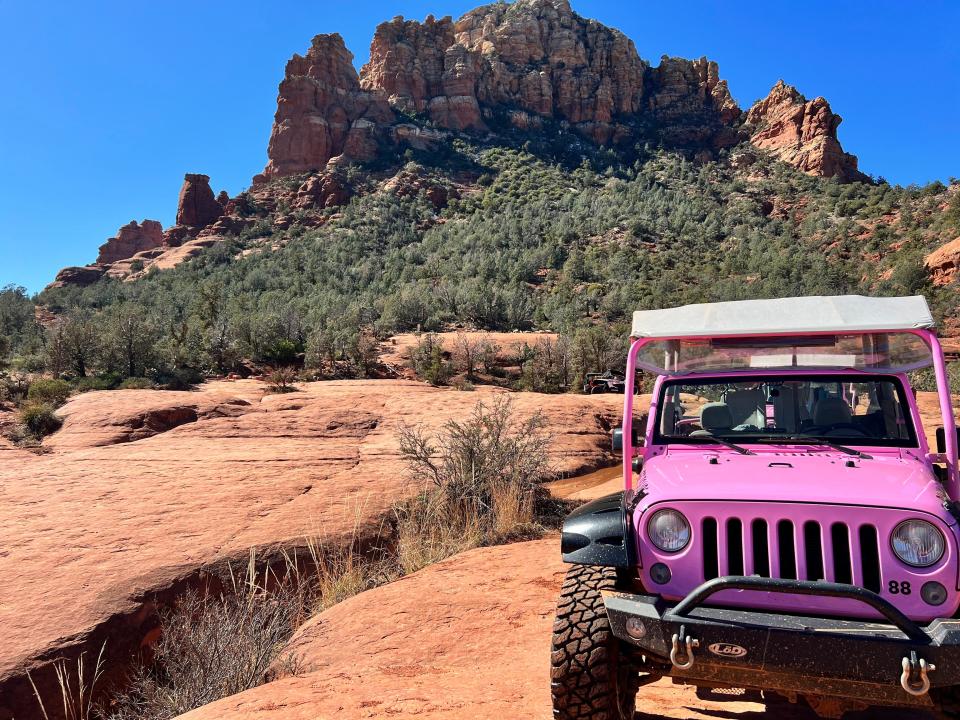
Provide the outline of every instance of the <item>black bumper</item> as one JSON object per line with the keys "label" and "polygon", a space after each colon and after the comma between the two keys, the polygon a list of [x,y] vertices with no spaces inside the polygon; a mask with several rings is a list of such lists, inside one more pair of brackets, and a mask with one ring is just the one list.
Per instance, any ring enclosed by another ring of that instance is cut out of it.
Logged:
{"label": "black bumper", "polygon": [[[718,687],[729,686],[846,698],[871,704],[930,707],[936,703],[930,694],[912,695],[901,687],[902,659],[914,657],[937,667],[928,676],[934,697],[938,688],[960,684],[960,620],[938,619],[922,627],[910,621],[884,599],[865,589],[830,583],[731,577],[706,582],[673,607],[656,596],[609,593],[604,599],[614,635],[639,649],[644,655],[668,668],[668,674],[700,685]],[[700,606],[713,593],[729,589],[748,589],[805,595],[824,595],[856,599],[881,611],[891,623],[791,615]],[[694,664],[685,670],[669,660],[675,634],[681,637],[679,658],[685,661],[683,637],[695,638],[700,646],[693,649]]]}

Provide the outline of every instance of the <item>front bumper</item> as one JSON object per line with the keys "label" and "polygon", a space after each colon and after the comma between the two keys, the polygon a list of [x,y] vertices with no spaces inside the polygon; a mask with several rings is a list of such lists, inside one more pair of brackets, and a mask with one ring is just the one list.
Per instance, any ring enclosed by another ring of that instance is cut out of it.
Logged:
{"label": "front bumper", "polygon": [[[789,581],[754,577],[725,577],[706,582],[673,607],[657,596],[616,593],[605,593],[604,600],[614,636],[638,648],[648,659],[669,668],[668,674],[701,686],[734,687],[841,698],[877,705],[933,707],[936,699],[922,687],[919,660],[936,667],[926,675],[935,696],[937,688],[960,684],[960,620],[937,619],[922,627],[912,622],[883,598],[863,588],[824,582]],[[699,606],[714,593],[734,589],[849,598],[871,606],[885,616],[889,623],[793,615]],[[902,685],[904,657],[911,661],[908,683],[915,693],[908,692]],[[686,639],[692,638],[692,665],[687,666]]]}

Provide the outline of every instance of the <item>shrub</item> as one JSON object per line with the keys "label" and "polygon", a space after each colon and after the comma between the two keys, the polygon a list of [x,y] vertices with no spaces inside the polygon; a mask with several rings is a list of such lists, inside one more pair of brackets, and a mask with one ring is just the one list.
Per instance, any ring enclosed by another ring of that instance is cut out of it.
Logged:
{"label": "shrub", "polygon": [[293,385],[297,378],[297,372],[293,368],[287,367],[281,367],[272,371],[267,375],[266,379],[269,384],[269,391],[275,393],[282,393],[295,392],[297,388]]}
{"label": "shrub", "polygon": [[131,377],[125,379],[119,384],[118,389],[151,389],[155,388],[154,382],[148,378],[140,377]]}
{"label": "shrub", "polygon": [[28,393],[30,385],[29,377],[25,374],[21,373],[15,373],[9,374],[0,372],[0,401],[8,401],[16,403],[22,402]]}
{"label": "shrub", "polygon": [[121,382],[120,376],[112,373],[88,377],[82,377],[78,378],[74,381],[74,385],[77,391],[83,393],[83,392],[112,390],[117,388]]}
{"label": "shrub", "polygon": [[287,581],[269,593],[253,579],[246,578],[234,593],[207,596],[193,590],[180,597],[173,608],[161,614],[163,633],[155,648],[154,666],[135,669],[127,690],[115,700],[113,711],[105,715],[107,720],[167,720],[214,701],[260,685],[268,679],[268,672],[272,666],[282,674],[296,673],[298,665],[296,657],[281,650],[302,615],[302,597],[297,587]]}
{"label": "shrub", "polygon": [[429,333],[419,338],[416,346],[411,353],[410,365],[417,376],[435,386],[447,385],[452,370],[451,364],[445,359],[441,339],[435,334]]}
{"label": "shrub", "polygon": [[402,426],[399,432],[401,453],[412,479],[427,489],[419,496],[396,507],[398,564],[404,572],[409,572],[470,547],[538,534],[540,529],[535,523],[538,507],[545,494],[541,484],[552,477],[548,459],[549,437],[543,432],[544,420],[539,413],[524,419],[515,418],[510,398],[500,397],[489,405],[479,401],[466,421],[449,420],[435,437],[428,436],[421,428]]}
{"label": "shrub", "polygon": [[26,396],[29,402],[36,404],[48,404],[54,407],[59,407],[65,403],[72,391],[72,388],[69,383],[61,379],[45,379],[35,380],[30,386]]}
{"label": "shrub", "polygon": [[164,369],[155,371],[151,373],[153,381],[158,388],[166,390],[179,391],[185,391],[193,389],[194,386],[203,381],[203,376],[197,369],[181,367],[183,368]]}
{"label": "shrub", "polygon": [[55,408],[49,404],[40,403],[36,404],[30,403],[21,408],[19,415],[19,419],[30,435],[36,439],[40,439],[59,430],[62,425],[62,421],[55,413]]}

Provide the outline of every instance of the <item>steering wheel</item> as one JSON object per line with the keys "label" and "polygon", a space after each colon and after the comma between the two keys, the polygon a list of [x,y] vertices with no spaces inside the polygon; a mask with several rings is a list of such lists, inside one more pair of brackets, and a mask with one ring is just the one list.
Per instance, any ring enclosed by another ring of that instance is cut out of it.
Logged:
{"label": "steering wheel", "polygon": [[846,431],[840,436],[847,436],[846,432],[851,431],[855,433],[855,437],[869,437],[869,434],[864,432],[860,427],[852,423],[834,423],[834,424],[812,428],[807,431],[807,434],[815,435],[818,434],[827,437],[833,436],[838,431]]}

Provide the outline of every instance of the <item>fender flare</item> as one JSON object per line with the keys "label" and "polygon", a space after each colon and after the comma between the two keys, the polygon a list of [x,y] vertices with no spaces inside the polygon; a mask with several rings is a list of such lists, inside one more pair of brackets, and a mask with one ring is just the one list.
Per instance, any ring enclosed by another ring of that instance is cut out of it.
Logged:
{"label": "fender flare", "polygon": [[561,543],[562,560],[566,563],[621,568],[636,568],[636,553],[630,530],[630,515],[624,503],[624,493],[622,491],[589,502],[578,508],[567,517],[562,526]]}

